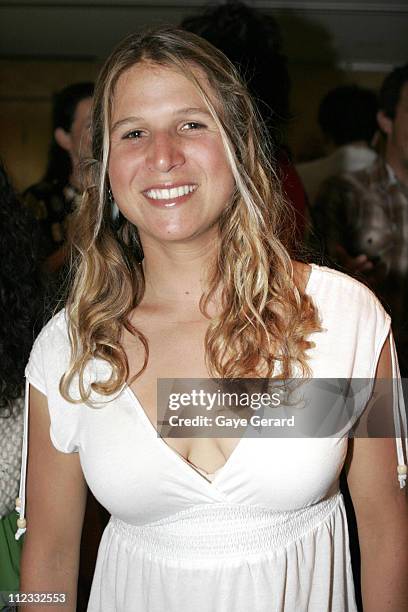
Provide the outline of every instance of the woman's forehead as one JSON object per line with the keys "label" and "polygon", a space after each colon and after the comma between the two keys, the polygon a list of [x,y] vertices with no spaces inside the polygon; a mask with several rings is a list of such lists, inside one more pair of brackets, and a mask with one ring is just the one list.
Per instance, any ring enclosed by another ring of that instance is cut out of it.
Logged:
{"label": "woman's forehead", "polygon": [[134,94],[143,97],[143,91],[153,87],[157,89],[158,95],[166,95],[166,88],[173,83],[177,83],[177,87],[182,91],[187,91],[192,95],[196,94],[203,100],[202,90],[214,104],[218,98],[203,69],[200,67],[188,62],[181,66],[154,62],[150,60],[142,60],[128,67],[120,74],[113,89],[111,98],[113,107],[117,106],[125,96]]}

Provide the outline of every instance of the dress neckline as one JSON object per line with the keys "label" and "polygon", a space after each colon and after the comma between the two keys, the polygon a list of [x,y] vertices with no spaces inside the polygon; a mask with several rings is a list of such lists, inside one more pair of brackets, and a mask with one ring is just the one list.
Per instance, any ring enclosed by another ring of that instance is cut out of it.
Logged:
{"label": "dress neckline", "polygon": [[[155,439],[160,447],[181,465],[185,465],[190,473],[195,474],[204,482],[212,486],[217,479],[228,469],[235,459],[246,438],[244,433],[222,466],[213,473],[209,473],[202,469],[197,467],[189,461],[175,449],[173,448],[159,435],[157,430],[150,420],[136,394],[126,382],[123,389],[131,399],[132,403],[136,406],[137,412],[144,424],[146,428]],[[215,476],[211,481],[205,475]]]}
{"label": "dress neckline", "polygon": [[[196,474],[200,479],[212,486],[219,477],[228,469],[230,465],[235,459],[245,440],[245,433],[243,434],[223,465],[214,472],[210,473],[205,470],[194,465],[176,450],[169,445],[158,433],[156,428],[149,418],[147,414],[133,389],[126,382],[123,388],[135,406],[140,417],[145,425],[146,429],[152,434],[162,448],[178,461],[185,465],[192,474]],[[319,267],[314,264],[308,264],[310,268],[309,275],[303,292],[309,294],[314,282],[315,272]],[[209,479],[211,476],[214,478]]]}

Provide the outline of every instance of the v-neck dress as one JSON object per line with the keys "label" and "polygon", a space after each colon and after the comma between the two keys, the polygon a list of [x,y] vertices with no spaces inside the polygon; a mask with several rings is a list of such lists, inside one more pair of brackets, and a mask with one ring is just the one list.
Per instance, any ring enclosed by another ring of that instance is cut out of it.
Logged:
{"label": "v-neck dress", "polygon": [[[47,396],[51,421],[50,436],[55,448],[64,453],[78,452],[86,481],[97,499],[112,515],[101,540],[89,604],[89,612],[322,612],[354,612],[356,607],[349,551],[346,513],[339,487],[339,477],[347,451],[347,434],[337,438],[263,438],[244,435],[223,467],[216,472],[212,481],[190,464],[161,439],[128,385],[110,399],[92,394],[97,407],[68,403],[60,395],[57,385],[69,362],[70,352],[65,314],[63,310],[46,326],[35,343],[26,372],[28,381]],[[310,338],[316,344],[310,351],[310,364],[315,378],[373,378],[382,347],[390,331],[390,320],[377,300],[366,287],[338,272],[313,265],[307,289],[319,311],[323,330]],[[88,366],[87,381],[109,375],[109,364],[96,360]]]}

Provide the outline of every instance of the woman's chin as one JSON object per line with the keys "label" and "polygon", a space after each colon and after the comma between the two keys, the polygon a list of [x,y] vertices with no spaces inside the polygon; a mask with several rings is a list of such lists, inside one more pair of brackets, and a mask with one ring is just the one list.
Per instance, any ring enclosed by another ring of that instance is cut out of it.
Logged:
{"label": "woman's chin", "polygon": [[199,244],[204,243],[213,244],[217,236],[217,231],[216,226],[199,227],[196,225],[181,225],[173,225],[153,229],[147,232],[139,231],[142,243],[146,241],[149,242],[153,241],[164,245],[181,244],[191,245],[193,243]]}

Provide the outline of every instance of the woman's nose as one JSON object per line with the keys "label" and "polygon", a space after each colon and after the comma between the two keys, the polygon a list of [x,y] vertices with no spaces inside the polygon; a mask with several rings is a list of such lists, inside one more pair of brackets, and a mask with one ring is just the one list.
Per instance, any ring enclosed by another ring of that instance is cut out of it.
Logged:
{"label": "woman's nose", "polygon": [[168,134],[163,133],[161,134],[156,134],[150,142],[146,160],[149,169],[161,172],[168,172],[177,167],[182,166],[185,160],[181,145],[178,141],[177,135]]}

